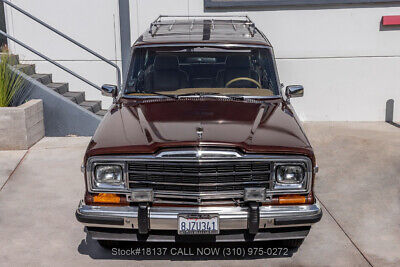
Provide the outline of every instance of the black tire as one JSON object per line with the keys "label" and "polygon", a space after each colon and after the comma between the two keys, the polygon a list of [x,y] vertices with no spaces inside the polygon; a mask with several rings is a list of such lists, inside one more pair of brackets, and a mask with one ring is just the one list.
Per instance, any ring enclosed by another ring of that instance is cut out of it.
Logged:
{"label": "black tire", "polygon": [[295,249],[299,248],[302,244],[304,240],[305,239],[290,239],[288,240],[282,240],[282,246],[290,249]]}
{"label": "black tire", "polygon": [[98,243],[102,248],[110,250],[113,248],[117,248],[121,246],[121,243],[117,241],[107,240],[97,240]]}

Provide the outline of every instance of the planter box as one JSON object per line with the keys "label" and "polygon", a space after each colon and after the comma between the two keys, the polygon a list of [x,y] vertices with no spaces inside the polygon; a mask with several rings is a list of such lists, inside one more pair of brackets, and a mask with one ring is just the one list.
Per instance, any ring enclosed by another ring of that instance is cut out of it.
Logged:
{"label": "planter box", "polygon": [[42,100],[38,100],[34,99],[18,107],[0,107],[0,150],[22,150],[29,149],[34,144],[44,137],[45,133],[43,115],[43,105]]}

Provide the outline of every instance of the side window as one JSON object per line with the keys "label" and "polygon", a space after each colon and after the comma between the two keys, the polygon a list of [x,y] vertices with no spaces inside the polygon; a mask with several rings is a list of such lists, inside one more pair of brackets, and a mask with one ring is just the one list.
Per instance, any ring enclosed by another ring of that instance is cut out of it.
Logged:
{"label": "side window", "polygon": [[277,87],[276,78],[275,68],[273,59],[272,55],[270,51],[266,49],[263,49],[259,51],[261,63],[263,67],[264,71],[263,80],[262,82],[265,83],[265,88],[268,88],[274,91],[275,94],[278,94],[279,88]]}
{"label": "side window", "polygon": [[126,84],[126,88],[125,92],[127,93],[131,93],[135,91],[141,84],[140,77],[140,73],[144,71],[142,71],[145,64],[144,63],[147,55],[147,51],[144,51],[143,49],[142,49],[135,50],[131,60],[131,63]]}

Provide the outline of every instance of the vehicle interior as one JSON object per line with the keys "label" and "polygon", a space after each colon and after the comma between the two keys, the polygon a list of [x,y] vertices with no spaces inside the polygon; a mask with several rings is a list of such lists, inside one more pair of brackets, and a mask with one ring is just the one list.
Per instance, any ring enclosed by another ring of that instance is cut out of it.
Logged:
{"label": "vehicle interior", "polygon": [[273,59],[269,49],[235,50],[209,48],[187,47],[188,48],[160,49],[136,49],[132,59],[126,86],[125,93],[129,95],[158,93],[171,94],[192,93],[199,92],[228,94],[258,95],[266,96],[279,94]]}

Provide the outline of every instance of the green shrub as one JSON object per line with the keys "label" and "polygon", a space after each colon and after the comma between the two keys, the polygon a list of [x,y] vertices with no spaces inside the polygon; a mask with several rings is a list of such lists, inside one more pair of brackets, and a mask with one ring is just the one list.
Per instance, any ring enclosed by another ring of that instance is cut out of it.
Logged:
{"label": "green shrub", "polygon": [[0,71],[0,107],[8,107],[17,101],[15,101],[17,97],[22,95],[21,93],[24,89],[24,82],[21,76],[14,71],[10,68],[11,58],[9,52],[4,52],[1,54]]}

